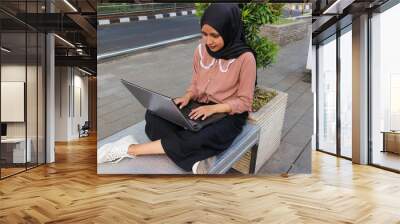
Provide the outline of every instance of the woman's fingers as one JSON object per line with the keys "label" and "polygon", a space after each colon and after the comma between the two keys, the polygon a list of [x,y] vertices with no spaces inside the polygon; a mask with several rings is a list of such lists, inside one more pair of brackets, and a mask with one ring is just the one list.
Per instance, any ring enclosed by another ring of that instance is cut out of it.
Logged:
{"label": "woman's fingers", "polygon": [[197,118],[202,118],[200,119],[204,120],[208,117],[208,113],[209,112],[205,111]]}
{"label": "woman's fingers", "polygon": [[203,113],[200,112],[196,113],[196,115],[194,117],[195,120],[199,119],[202,115],[203,117]]}
{"label": "woman's fingers", "polygon": [[181,97],[174,99],[175,104],[179,106],[180,110],[181,109],[189,103],[184,99]]}
{"label": "woman's fingers", "polygon": [[180,109],[182,109],[184,105],[184,102],[183,101],[179,101],[177,105],[178,105]]}
{"label": "woman's fingers", "polygon": [[192,118],[193,115],[198,111],[200,107],[196,108],[190,111],[192,112],[189,113],[189,117]]}
{"label": "woman's fingers", "polygon": [[180,109],[181,109],[187,105],[188,103],[188,101],[182,100],[181,104],[180,105]]}
{"label": "woman's fingers", "polygon": [[202,106],[198,107],[192,110],[189,114],[189,116],[194,115],[200,113],[205,109],[203,108],[205,107]]}
{"label": "woman's fingers", "polygon": [[181,99],[179,98],[175,98],[177,99],[174,99],[175,104],[179,105],[181,103]]}
{"label": "woman's fingers", "polygon": [[197,111],[193,110],[189,113],[189,117],[192,119],[194,119],[196,117],[197,113]]}
{"label": "woman's fingers", "polygon": [[191,119],[195,119],[196,120],[202,117],[202,120],[206,119],[208,117],[208,113],[206,109],[202,107],[199,107],[195,109],[190,112],[189,116]]}
{"label": "woman's fingers", "polygon": [[198,113],[199,112],[192,112],[192,114],[190,116],[191,119],[197,119]]}

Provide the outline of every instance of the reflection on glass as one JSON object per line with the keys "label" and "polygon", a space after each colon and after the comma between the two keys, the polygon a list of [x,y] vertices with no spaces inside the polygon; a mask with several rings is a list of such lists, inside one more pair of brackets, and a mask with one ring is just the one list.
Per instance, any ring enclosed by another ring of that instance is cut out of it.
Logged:
{"label": "reflection on glass", "polygon": [[382,13],[375,15],[372,19],[372,52],[372,78],[371,82],[372,88],[372,110],[371,114],[372,118],[372,163],[393,169],[400,170],[400,133],[395,131],[400,131],[400,64],[398,59],[398,55],[400,51],[400,33],[393,27],[398,27],[398,21],[400,21],[400,4],[399,4]]}
{"label": "reflection on glass", "polygon": [[[0,11],[0,17],[8,23],[0,23],[0,34],[1,56],[0,60],[1,72],[1,97],[0,101],[2,136],[0,147],[0,179],[11,175],[45,162],[45,59],[46,55],[45,50],[45,34],[39,33],[31,27],[5,14]],[[0,7],[15,14],[28,12],[29,13],[40,13],[45,11],[45,1],[0,1]]]}
{"label": "reflection on glass", "polygon": [[393,130],[400,130],[400,98],[399,100],[400,94],[400,73],[398,74],[391,74],[390,87],[390,129]]}
{"label": "reflection on glass", "polygon": [[1,33],[1,45],[9,50],[10,52],[2,51],[1,62],[1,122],[7,126],[6,134],[1,141],[1,156],[2,166],[1,173],[2,177],[8,176],[25,170],[26,162],[30,157],[30,152],[27,148],[26,135],[25,104],[26,76],[26,37],[25,33]]}
{"label": "reflection on glass", "polygon": [[320,45],[318,49],[318,63],[319,67],[318,74],[318,86],[319,90],[318,103],[319,108],[318,139],[319,149],[325,151],[332,153],[336,153],[336,42],[334,38],[333,40],[323,45]]}
{"label": "reflection on glass", "polygon": [[341,70],[340,77],[340,106],[341,134],[341,155],[350,158],[352,157],[352,34],[351,30],[343,34],[340,38],[340,66]]}

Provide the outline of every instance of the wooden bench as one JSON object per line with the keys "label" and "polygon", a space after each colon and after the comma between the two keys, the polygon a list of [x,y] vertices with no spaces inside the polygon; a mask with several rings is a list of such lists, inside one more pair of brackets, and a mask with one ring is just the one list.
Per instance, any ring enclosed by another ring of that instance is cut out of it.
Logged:
{"label": "wooden bench", "polygon": [[[108,163],[98,164],[97,169],[98,174],[192,174],[192,172],[187,172],[179,167],[165,155],[144,155],[132,159],[128,158],[124,159],[118,163]],[[218,155],[214,163],[207,173],[210,174],[225,174],[247,151],[251,151],[251,156],[249,169],[249,173],[254,174],[258,147],[260,127],[247,123],[244,127],[242,132],[234,141],[230,147],[222,153]],[[131,135],[141,143],[149,142],[149,140],[145,133],[145,120],[139,123],[121,131],[98,142],[98,148],[107,143],[115,141],[127,135]]]}

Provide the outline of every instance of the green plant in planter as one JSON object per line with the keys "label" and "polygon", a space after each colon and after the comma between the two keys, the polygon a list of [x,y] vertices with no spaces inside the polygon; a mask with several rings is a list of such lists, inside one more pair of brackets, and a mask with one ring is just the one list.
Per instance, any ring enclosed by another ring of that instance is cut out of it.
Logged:
{"label": "green plant in planter", "polygon": [[275,91],[269,91],[256,87],[254,95],[253,103],[252,108],[253,112],[255,112],[272,100],[277,94]]}
{"label": "green plant in planter", "polygon": [[[246,42],[256,53],[257,68],[265,68],[276,61],[277,54],[279,50],[279,45],[260,35],[260,27],[265,24],[271,24],[278,21],[284,4],[255,3],[243,3],[242,12],[242,18],[244,27]],[[257,87],[255,91],[253,103],[253,111],[255,112],[268,103],[271,99],[277,95],[278,93],[264,90]],[[211,3],[195,3],[196,11],[196,15],[200,17],[203,15],[204,11],[209,5]]]}

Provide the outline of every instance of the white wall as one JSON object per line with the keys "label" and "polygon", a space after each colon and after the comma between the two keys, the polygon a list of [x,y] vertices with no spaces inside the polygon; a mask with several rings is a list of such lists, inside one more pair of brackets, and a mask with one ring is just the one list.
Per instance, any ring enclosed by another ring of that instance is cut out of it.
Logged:
{"label": "white wall", "polygon": [[[73,85],[75,90],[73,98],[75,102],[73,102],[75,105],[73,109],[75,112],[75,114],[72,110],[72,120],[71,118],[72,125],[71,136],[72,134],[73,138],[78,138],[79,133],[77,128],[78,124],[83,125],[85,121],[88,121],[88,79],[85,75],[85,77],[81,76],[79,71],[78,75],[76,74],[77,70],[75,70],[74,81]],[[81,106],[81,113],[79,110],[78,106]],[[80,99],[78,97],[79,95],[78,90],[80,90]],[[81,100],[80,104],[77,100]]]}
{"label": "white wall", "polygon": [[1,109],[2,107],[1,114],[1,122],[24,122],[24,111],[25,104],[24,106],[25,98],[25,82],[7,82],[1,81]]}
{"label": "white wall", "polygon": [[[26,74],[26,68],[27,70],[29,75],[33,71],[34,67],[30,66],[26,67],[25,65],[13,65],[9,64],[7,65],[2,65],[1,68],[1,81],[11,81],[26,82],[25,78]],[[7,136],[10,137],[25,137],[25,134],[26,122],[7,122]],[[28,97],[36,97],[36,94],[32,94],[28,93]],[[6,110],[6,108],[1,108],[2,110]],[[27,120],[31,121],[31,118]],[[31,127],[31,125],[28,126]]]}
{"label": "white wall", "polygon": [[[68,141],[79,138],[78,128],[78,124],[83,125],[84,122],[88,120],[88,78],[84,76],[79,70],[69,67],[56,67],[56,75],[55,108],[55,125],[56,123],[55,141]],[[81,105],[82,112],[80,114],[78,105]],[[78,102],[80,98],[81,103]],[[81,97],[78,97],[80,93]]]}
{"label": "white wall", "polygon": [[[12,81],[25,82],[26,70],[26,66],[24,65],[2,65],[1,68],[1,81],[7,82],[8,81]],[[25,123],[23,122],[8,122],[7,133],[9,137],[24,137],[25,135]],[[1,108],[1,110],[6,110],[6,108]],[[28,71],[29,70],[33,68],[28,67]]]}
{"label": "white wall", "polygon": [[[25,82],[26,69],[25,65],[2,65],[1,68],[1,80],[4,81],[18,81]],[[8,122],[7,125],[7,137],[25,137],[25,126],[26,128],[25,122]],[[7,108],[1,108],[1,110],[5,110]]]}
{"label": "white wall", "polygon": [[68,88],[70,82],[69,69],[66,67],[56,67],[55,70],[55,141],[68,141],[68,131],[69,103]]}
{"label": "white wall", "polygon": [[[25,65],[2,65],[1,68],[2,81],[21,81],[25,82],[25,77],[26,73],[25,69],[26,69]],[[29,65],[28,68],[29,70]]]}
{"label": "white wall", "polygon": [[[26,89],[26,100],[24,96],[21,97],[23,102],[19,102],[20,106],[18,108],[7,106],[2,103],[2,107],[1,109],[3,113],[20,113],[23,121],[15,122],[5,122],[7,125],[7,137],[12,138],[23,138],[27,136],[29,145],[28,146],[31,150],[32,162],[36,162],[36,158],[38,158],[40,163],[44,163],[45,144],[44,139],[45,130],[44,129],[45,124],[44,115],[44,98],[45,100],[44,91],[45,93],[43,80],[44,76],[40,67],[29,65],[27,66],[19,64],[2,64],[1,68],[2,82],[21,82],[25,83],[25,86],[18,90],[18,94],[24,94]],[[2,94],[2,99],[11,98],[6,95],[12,93],[8,92],[3,92],[6,90],[2,88]],[[15,100],[13,104],[19,104]],[[26,114],[26,120],[25,117],[25,112]]]}

